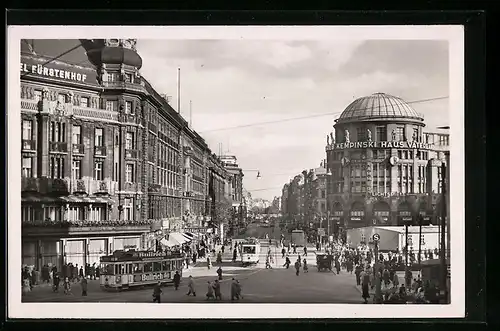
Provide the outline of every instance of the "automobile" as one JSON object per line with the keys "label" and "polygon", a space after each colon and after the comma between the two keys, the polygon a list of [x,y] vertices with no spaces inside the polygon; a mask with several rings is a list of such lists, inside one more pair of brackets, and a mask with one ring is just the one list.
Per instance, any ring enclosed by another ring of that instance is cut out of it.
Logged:
{"label": "automobile", "polygon": [[326,270],[332,271],[332,268],[333,256],[328,254],[322,253],[317,253],[316,257],[316,261],[318,272],[320,272]]}

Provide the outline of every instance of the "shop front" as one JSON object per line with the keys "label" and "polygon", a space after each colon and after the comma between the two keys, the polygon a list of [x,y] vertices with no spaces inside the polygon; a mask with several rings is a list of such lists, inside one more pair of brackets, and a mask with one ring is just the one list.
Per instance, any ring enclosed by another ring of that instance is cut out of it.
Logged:
{"label": "shop front", "polygon": [[357,201],[352,204],[347,224],[346,223],[346,228],[357,228],[366,226],[365,217],[365,207],[364,203]]}
{"label": "shop front", "polygon": [[373,212],[372,225],[390,225],[390,207],[388,203],[384,201],[376,201],[373,206]]}
{"label": "shop front", "polygon": [[398,221],[398,225],[413,225],[414,223],[414,218],[408,202],[404,201],[405,202],[400,203],[398,207],[397,215]]}

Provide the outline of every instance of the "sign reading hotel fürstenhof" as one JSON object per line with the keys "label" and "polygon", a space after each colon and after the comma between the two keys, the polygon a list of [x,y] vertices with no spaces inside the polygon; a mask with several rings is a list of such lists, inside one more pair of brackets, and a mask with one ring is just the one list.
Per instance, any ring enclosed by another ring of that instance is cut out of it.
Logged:
{"label": "sign reading hotel f\u00fcrstenhof", "polygon": [[51,68],[44,66],[40,64],[31,64],[21,63],[20,70],[21,72],[34,74],[37,75],[63,79],[80,82],[86,82],[87,78],[87,75],[83,73],[67,70],[55,68]]}
{"label": "sign reading hotel f\u00fcrstenhof", "polygon": [[333,144],[328,146],[328,149],[356,149],[379,148],[383,148],[381,149],[390,148],[415,149],[433,149],[433,145],[429,144],[412,141],[367,141],[363,142],[351,142],[339,143]]}

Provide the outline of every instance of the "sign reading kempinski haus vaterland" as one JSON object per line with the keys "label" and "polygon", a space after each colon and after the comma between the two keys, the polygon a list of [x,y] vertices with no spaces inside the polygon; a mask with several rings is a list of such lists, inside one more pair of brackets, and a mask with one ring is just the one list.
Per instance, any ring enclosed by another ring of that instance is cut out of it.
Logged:
{"label": "sign reading kempinski haus vaterland", "polygon": [[412,141],[366,141],[362,142],[351,142],[339,143],[333,144],[328,146],[329,149],[356,149],[379,148],[391,148],[414,149],[433,149],[433,145],[429,144]]}

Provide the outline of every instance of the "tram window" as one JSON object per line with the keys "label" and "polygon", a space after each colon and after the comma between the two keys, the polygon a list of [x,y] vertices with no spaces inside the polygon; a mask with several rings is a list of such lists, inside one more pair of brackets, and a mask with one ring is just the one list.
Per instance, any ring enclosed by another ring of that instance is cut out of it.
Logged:
{"label": "tram window", "polygon": [[133,267],[134,274],[139,274],[143,272],[143,264],[141,263],[135,263],[134,262]]}
{"label": "tram window", "polygon": [[153,262],[153,270],[154,272],[158,272],[161,271],[161,262]]}
{"label": "tram window", "polygon": [[120,275],[124,274],[124,265],[122,264],[116,264],[115,267],[115,274]]}
{"label": "tram window", "polygon": [[144,272],[151,272],[152,270],[152,264],[150,261],[149,263],[145,263],[144,266]]}
{"label": "tram window", "polygon": [[163,271],[167,271],[169,270],[168,267],[169,263],[168,265],[168,261],[164,261],[160,262],[162,263],[162,269]]}
{"label": "tram window", "polygon": [[131,263],[127,263],[125,266],[126,271],[124,272],[127,274],[132,274],[132,269],[133,271],[132,265]]}
{"label": "tram window", "polygon": [[252,246],[244,246],[243,249],[243,253],[246,254],[255,254],[256,250],[256,247]]}
{"label": "tram window", "polygon": [[114,265],[112,264],[102,264],[101,269],[101,273],[104,275],[114,275]]}

